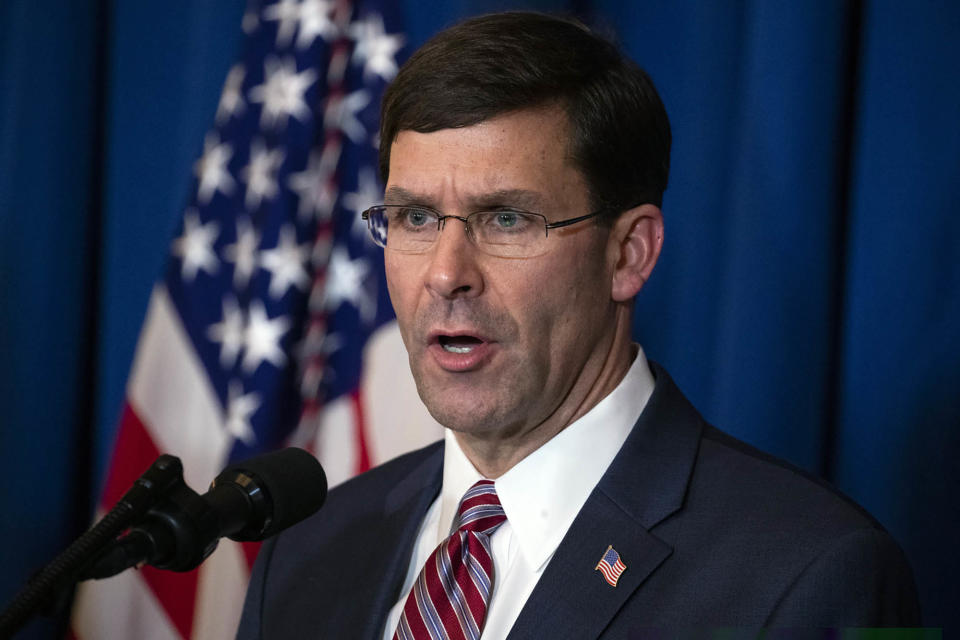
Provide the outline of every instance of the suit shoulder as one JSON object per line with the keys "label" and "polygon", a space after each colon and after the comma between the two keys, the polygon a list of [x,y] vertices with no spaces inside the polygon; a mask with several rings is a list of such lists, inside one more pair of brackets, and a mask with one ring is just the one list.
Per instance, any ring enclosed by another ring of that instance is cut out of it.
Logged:
{"label": "suit shoulder", "polygon": [[444,441],[440,440],[420,449],[401,455],[356,476],[331,489],[329,496],[331,500],[349,499],[359,494],[367,496],[378,493],[384,494],[406,478],[412,470],[419,467],[436,455],[442,455]]}
{"label": "suit shoulder", "polygon": [[703,432],[695,470],[691,484],[691,499],[722,500],[728,513],[740,513],[756,523],[767,523],[776,530],[792,530],[794,534],[806,533],[797,540],[831,540],[857,530],[875,530],[883,533],[883,527],[862,507],[824,480],[786,461],[761,451],[711,426],[706,426]]}
{"label": "suit shoulder", "polygon": [[[826,482],[789,463],[762,452],[704,423],[682,506],[650,531],[672,548],[671,556],[651,580],[659,587],[657,606],[666,620],[681,623],[762,626],[866,626],[915,624],[919,619],[916,591],[909,564],[894,540],[868,512]],[[710,605],[698,608],[690,603],[701,602]]]}
{"label": "suit shoulder", "polygon": [[[389,591],[393,577],[402,574],[400,567],[406,567],[405,550],[409,548],[421,520],[439,485],[442,462],[442,441],[392,460],[332,489],[321,510],[266,542],[254,566],[238,637],[262,637],[261,631],[268,628],[272,637],[344,637],[341,625],[347,620],[363,620],[368,627],[376,627],[382,623],[369,615],[369,611],[380,611],[393,596]],[[355,627],[356,635],[371,636],[370,631]]]}
{"label": "suit shoulder", "polygon": [[[342,483],[331,489],[323,506],[319,511],[280,534],[273,544],[279,547],[298,547],[302,545],[312,546],[329,537],[335,537],[372,519],[382,518],[384,503],[391,491],[412,481],[412,476],[426,465],[440,469],[440,463],[432,464],[436,459],[442,460],[443,442],[439,441],[421,449],[402,455]],[[411,491],[420,491],[425,487],[417,478],[413,478]]]}

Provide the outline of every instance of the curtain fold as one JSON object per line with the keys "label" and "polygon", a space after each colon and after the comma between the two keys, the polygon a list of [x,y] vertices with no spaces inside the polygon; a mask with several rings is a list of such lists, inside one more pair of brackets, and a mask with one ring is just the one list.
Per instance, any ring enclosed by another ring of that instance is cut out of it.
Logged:
{"label": "curtain fold", "polygon": [[[89,452],[96,329],[92,325],[96,283],[96,254],[99,236],[98,215],[91,203],[96,202],[99,152],[97,104],[100,90],[97,40],[100,35],[96,2],[57,2],[54,7],[25,2],[0,3],[0,314],[0,462],[5,476],[0,496],[0,600],[5,605],[30,573],[51,559],[71,541],[81,523],[89,517]],[[58,622],[45,621],[35,624],[36,634],[53,634]]]}
{"label": "curtain fold", "polygon": [[960,5],[926,2],[908,7],[884,0],[865,5],[861,82],[856,114],[855,167],[851,182],[850,230],[845,278],[846,304],[840,319],[843,334],[835,482],[880,519],[905,549],[914,565],[927,620],[956,627],[960,589],[955,578],[960,562],[955,542],[960,522],[960,477],[955,460],[960,450],[960,204],[960,86],[947,70],[960,60]]}

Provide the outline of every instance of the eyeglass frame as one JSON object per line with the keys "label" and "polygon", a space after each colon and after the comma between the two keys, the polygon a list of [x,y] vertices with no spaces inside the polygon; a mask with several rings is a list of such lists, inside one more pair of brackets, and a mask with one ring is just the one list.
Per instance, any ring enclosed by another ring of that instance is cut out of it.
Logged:
{"label": "eyeglass frame", "polygon": [[[437,215],[437,228],[438,238],[445,225],[445,221],[450,218],[458,219],[463,222],[469,237],[476,238],[468,231],[472,228],[468,219],[478,214],[501,213],[512,213],[536,216],[544,220],[545,237],[549,237],[549,230],[555,228],[563,228],[595,217],[611,211],[609,207],[604,207],[588,214],[554,222],[548,222],[546,216],[540,213],[511,208],[499,209],[485,209],[472,212],[465,216],[443,214],[435,209],[421,205],[383,204],[379,204],[369,207],[361,213],[361,218],[366,221],[371,238],[377,246],[387,249],[386,244],[381,244],[373,233],[370,223],[370,212],[375,209],[399,207],[406,207],[425,211]],[[423,253],[430,249],[425,249],[421,251],[402,251],[406,253]],[[474,239],[474,246],[480,247]]]}

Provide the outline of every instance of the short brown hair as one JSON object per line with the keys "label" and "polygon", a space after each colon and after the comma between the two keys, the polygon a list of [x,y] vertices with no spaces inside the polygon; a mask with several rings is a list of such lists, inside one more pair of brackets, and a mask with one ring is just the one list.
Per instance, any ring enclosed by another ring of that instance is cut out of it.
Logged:
{"label": "short brown hair", "polygon": [[471,18],[437,34],[410,57],[384,95],[381,118],[379,168],[384,183],[388,178],[391,146],[400,131],[409,130],[425,133],[442,129],[469,126],[507,112],[557,103],[565,109],[571,130],[569,149],[572,160],[586,178],[593,207],[618,213],[643,203],[661,204],[668,177],[671,139],[669,120],[661,100],[649,76],[610,42],[575,20],[531,12],[509,12]]}

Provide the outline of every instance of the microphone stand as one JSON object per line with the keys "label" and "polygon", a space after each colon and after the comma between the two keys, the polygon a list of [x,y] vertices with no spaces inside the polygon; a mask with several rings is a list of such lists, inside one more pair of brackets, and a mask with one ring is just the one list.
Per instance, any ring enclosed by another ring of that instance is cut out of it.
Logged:
{"label": "microphone stand", "polygon": [[161,455],[105,516],[52,561],[30,579],[6,608],[0,614],[0,638],[10,637],[26,623],[33,615],[62,589],[76,581],[81,572],[88,563],[95,559],[123,532],[143,516],[150,508],[183,483],[183,468],[179,459],[170,455]]}

